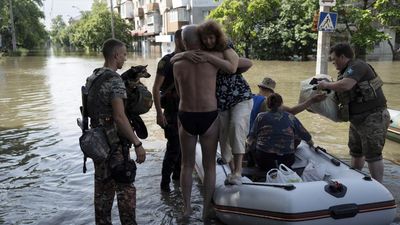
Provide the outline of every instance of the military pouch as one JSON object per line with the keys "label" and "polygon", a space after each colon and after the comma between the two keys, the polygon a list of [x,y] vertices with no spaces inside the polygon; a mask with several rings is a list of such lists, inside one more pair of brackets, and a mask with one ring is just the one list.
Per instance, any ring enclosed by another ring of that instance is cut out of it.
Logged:
{"label": "military pouch", "polygon": [[133,183],[135,180],[136,174],[136,170],[137,168],[135,163],[133,159],[128,159],[130,160],[125,160],[118,164],[111,167],[111,176],[116,182],[121,183]]}
{"label": "military pouch", "polygon": [[82,151],[85,155],[86,156],[90,158],[95,162],[102,162],[108,159],[109,156],[111,151],[110,145],[109,145],[107,137],[103,128],[101,127],[96,127],[98,128],[93,128],[86,131],[85,131],[79,139],[80,146]]}
{"label": "military pouch", "polygon": [[377,94],[376,94],[375,90],[369,82],[363,82],[358,84],[361,96],[362,96],[362,101],[365,102],[372,100],[377,98]]}
{"label": "military pouch", "polygon": [[346,105],[340,104],[339,103],[338,112],[338,116],[340,119],[341,120],[345,122],[349,121],[349,108],[347,104]]}

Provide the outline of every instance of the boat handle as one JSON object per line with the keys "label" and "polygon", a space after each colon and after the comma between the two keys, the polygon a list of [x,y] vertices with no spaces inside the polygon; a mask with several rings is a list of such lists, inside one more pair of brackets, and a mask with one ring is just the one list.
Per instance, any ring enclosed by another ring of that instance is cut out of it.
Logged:
{"label": "boat handle", "polygon": [[358,208],[359,207],[355,204],[342,204],[344,205],[339,205],[330,207],[329,210],[332,218],[337,219],[341,219],[348,218],[356,216],[359,211]]}

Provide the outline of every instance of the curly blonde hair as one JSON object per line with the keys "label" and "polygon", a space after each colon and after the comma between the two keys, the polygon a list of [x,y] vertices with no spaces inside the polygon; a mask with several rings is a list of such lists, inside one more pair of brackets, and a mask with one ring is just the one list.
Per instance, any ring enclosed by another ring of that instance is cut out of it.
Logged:
{"label": "curly blonde hair", "polygon": [[221,25],[217,22],[213,20],[207,20],[198,26],[198,32],[200,36],[200,40],[202,39],[201,38],[207,35],[215,35],[216,39],[216,44],[213,49],[207,49],[202,41],[201,42],[202,47],[204,50],[217,51],[224,51],[227,47],[227,42],[228,44],[227,38],[225,34],[222,29]]}

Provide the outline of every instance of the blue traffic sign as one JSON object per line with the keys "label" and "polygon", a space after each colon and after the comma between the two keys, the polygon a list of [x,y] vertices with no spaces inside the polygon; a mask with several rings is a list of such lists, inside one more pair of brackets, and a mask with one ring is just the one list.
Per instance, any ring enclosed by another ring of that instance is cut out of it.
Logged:
{"label": "blue traffic sign", "polygon": [[334,32],[335,29],[337,24],[337,13],[327,12],[320,12],[318,23],[318,31],[327,32]]}

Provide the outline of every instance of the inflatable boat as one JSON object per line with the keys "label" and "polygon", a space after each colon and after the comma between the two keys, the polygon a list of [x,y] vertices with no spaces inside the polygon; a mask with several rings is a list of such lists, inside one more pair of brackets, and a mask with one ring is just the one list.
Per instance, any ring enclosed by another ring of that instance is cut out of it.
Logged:
{"label": "inflatable boat", "polygon": [[396,110],[388,109],[389,112],[391,117],[391,122],[388,129],[387,138],[389,139],[397,142],[400,143],[400,111]]}
{"label": "inflatable boat", "polygon": [[[370,225],[388,225],[394,220],[397,206],[391,193],[382,185],[363,172],[353,169],[345,163],[329,154],[322,148],[310,148],[307,144],[302,142],[296,152],[296,160],[292,168],[300,176],[309,162],[315,163],[319,168],[323,168],[324,177],[319,180],[294,183],[265,183],[266,172],[248,168],[243,169],[242,185],[229,185],[224,182],[230,172],[229,166],[216,159],[216,187],[213,200],[217,217],[224,223],[228,225],[259,225],[263,224],[274,225],[347,225],[351,224]],[[196,152],[196,171],[202,181],[204,176],[201,158],[201,147],[197,143]]]}

